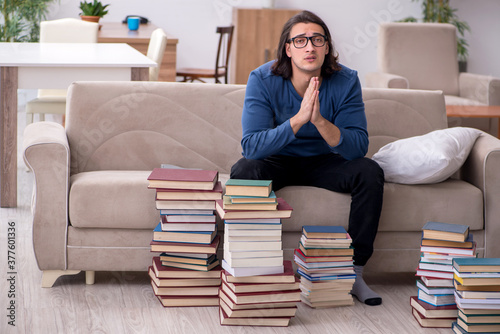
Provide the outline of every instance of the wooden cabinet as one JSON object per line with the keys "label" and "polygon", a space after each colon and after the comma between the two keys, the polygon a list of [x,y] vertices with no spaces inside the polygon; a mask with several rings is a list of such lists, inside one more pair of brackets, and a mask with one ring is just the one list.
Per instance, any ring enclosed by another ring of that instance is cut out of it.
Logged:
{"label": "wooden cabinet", "polygon": [[235,29],[233,40],[233,46],[230,63],[230,72],[229,70],[230,83],[242,84],[246,84],[250,72],[266,62],[276,58],[276,51],[283,26],[289,18],[302,11],[301,10],[291,9],[257,9],[233,8],[233,22]]}
{"label": "wooden cabinet", "polygon": [[[145,55],[146,55],[150,39],[152,32],[158,27],[150,23],[146,24],[141,24],[137,31],[130,31],[127,26],[128,25],[118,22],[103,22],[98,34],[98,42],[103,43],[126,43],[133,47]],[[177,53],[176,51],[178,40],[179,39],[167,33],[167,43],[159,74],[159,81],[176,81],[176,61]]]}

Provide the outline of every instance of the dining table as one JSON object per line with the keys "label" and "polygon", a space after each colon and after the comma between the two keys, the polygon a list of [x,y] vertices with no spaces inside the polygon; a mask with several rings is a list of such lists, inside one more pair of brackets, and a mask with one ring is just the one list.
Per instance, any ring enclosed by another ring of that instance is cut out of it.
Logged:
{"label": "dining table", "polygon": [[67,89],[74,81],[147,81],[149,77],[149,68],[158,66],[155,62],[132,47],[124,43],[13,43],[5,42],[0,44],[0,157],[1,161],[0,178],[0,207],[17,207],[17,139],[18,89]]}

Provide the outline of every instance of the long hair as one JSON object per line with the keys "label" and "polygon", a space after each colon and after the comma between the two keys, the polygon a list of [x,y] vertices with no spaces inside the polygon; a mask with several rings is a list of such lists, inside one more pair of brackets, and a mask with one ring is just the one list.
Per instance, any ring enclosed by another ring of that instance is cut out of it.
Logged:
{"label": "long hair", "polygon": [[328,54],[326,54],[324,62],[321,69],[321,75],[324,77],[330,77],[335,71],[339,71],[341,67],[338,62],[338,55],[333,46],[331,35],[328,28],[322,19],[310,11],[303,11],[297,14],[288,20],[283,27],[277,51],[277,59],[273,64],[271,68],[273,74],[281,76],[289,80],[292,76],[292,69],[291,60],[286,53],[286,44],[290,38],[290,32],[294,25],[298,23],[312,23],[317,24],[323,28],[326,38],[326,43],[328,44],[329,50]]}

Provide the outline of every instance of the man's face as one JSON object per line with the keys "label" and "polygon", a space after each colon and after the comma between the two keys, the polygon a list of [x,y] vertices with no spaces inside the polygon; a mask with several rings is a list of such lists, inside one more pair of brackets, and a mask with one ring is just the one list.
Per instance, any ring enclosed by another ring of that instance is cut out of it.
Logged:
{"label": "man's face", "polygon": [[[302,48],[297,48],[292,41],[286,44],[286,53],[291,58],[291,62],[294,75],[299,71],[313,76],[320,76],[323,63],[326,55],[329,51],[327,42],[322,47],[314,46],[311,40],[308,40],[306,46]],[[324,30],[320,25],[313,23],[298,23],[293,26],[290,32],[290,38],[301,37],[324,36]]]}

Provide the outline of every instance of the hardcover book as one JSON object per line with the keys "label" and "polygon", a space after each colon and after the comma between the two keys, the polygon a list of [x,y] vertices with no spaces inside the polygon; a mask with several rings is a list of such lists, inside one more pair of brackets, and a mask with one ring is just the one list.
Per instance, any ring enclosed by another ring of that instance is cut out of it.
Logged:
{"label": "hardcover book", "polygon": [[296,306],[292,307],[282,308],[271,308],[253,309],[233,310],[221,297],[220,305],[229,318],[263,318],[290,317],[294,317],[296,312],[297,308]]}
{"label": "hardcover book", "polygon": [[155,275],[153,267],[151,266],[148,273],[150,277],[158,287],[181,287],[204,286],[220,286],[221,282],[221,278],[160,278]]}
{"label": "hardcover book", "polygon": [[340,226],[323,226],[307,225],[302,227],[302,231],[304,236],[309,239],[309,238],[313,239],[320,238],[332,238],[347,239],[347,232],[344,227]]}
{"label": "hardcover book", "polygon": [[278,201],[277,210],[258,211],[238,210],[224,210],[222,200],[216,200],[216,210],[219,215],[221,219],[244,219],[267,218],[289,218],[292,212],[292,208],[283,198],[278,198],[277,201]]}
{"label": "hardcover book", "polygon": [[209,190],[213,190],[218,180],[218,171],[212,170],[175,169],[163,168],[154,168],[148,178],[150,188],[160,188],[183,189]]}
{"label": "hardcover book", "polygon": [[222,267],[218,266],[211,270],[206,272],[204,271],[195,271],[172,267],[167,267],[162,265],[159,255],[152,258],[152,266],[156,277],[161,278],[191,279],[196,279],[200,278],[207,279],[216,278],[220,278]]}
{"label": "hardcover book", "polygon": [[260,303],[281,302],[300,302],[300,289],[294,290],[263,292],[239,293],[236,293],[229,288],[225,283],[222,282],[221,289],[233,301],[238,304]]}
{"label": "hardcover book", "polygon": [[255,309],[261,310],[266,309],[266,310],[278,308],[288,308],[297,306],[297,302],[281,302],[259,303],[238,304],[231,300],[220,288],[219,293],[220,299],[226,303],[232,310],[257,310]]}
{"label": "hardcover book", "polygon": [[255,180],[233,179],[228,179],[225,185],[226,189],[226,195],[247,196],[269,197],[272,190],[272,180]]}
{"label": "hardcover book", "polygon": [[425,302],[419,300],[417,296],[410,296],[410,303],[411,307],[419,311],[420,314],[427,318],[456,318],[458,314],[458,309],[456,304],[441,306],[435,306]]}
{"label": "hardcover book", "polygon": [[158,295],[157,297],[161,303],[165,307],[202,307],[219,306],[219,296],[170,296]]}
{"label": "hardcover book", "polygon": [[220,181],[218,181],[212,190],[204,190],[176,189],[160,188],[156,189],[156,199],[161,200],[214,200],[221,199],[223,190],[222,186]]}
{"label": "hardcover book", "polygon": [[412,312],[412,313],[415,318],[420,325],[421,327],[430,328],[451,328],[453,322],[454,322],[458,319],[454,318],[426,318],[415,309],[413,307]]}
{"label": "hardcover book", "polygon": [[211,244],[217,234],[217,230],[211,231],[163,231],[161,222],[156,227],[153,232],[153,241],[162,241],[184,243],[209,244]]}
{"label": "hardcover book", "polygon": [[280,327],[287,327],[290,321],[290,317],[282,317],[260,318],[229,318],[222,308],[220,306],[219,310],[220,314],[220,325],[247,326],[259,326]]}
{"label": "hardcover book", "polygon": [[459,272],[500,272],[500,258],[457,258],[453,260],[453,267]]}
{"label": "hardcover book", "polygon": [[423,228],[423,239],[434,239],[451,241],[462,242],[466,241],[469,231],[469,226],[465,225],[455,224],[436,222],[427,222]]}
{"label": "hardcover book", "polygon": [[200,244],[173,242],[155,241],[153,239],[150,243],[152,253],[153,252],[174,252],[193,253],[197,253],[216,254],[219,244],[220,240],[220,236],[216,235],[212,242],[209,244]]}
{"label": "hardcover book", "polygon": [[272,274],[236,277],[229,272],[225,270],[222,272],[222,276],[227,282],[234,283],[250,283],[248,284],[257,283],[291,283],[295,282],[294,272],[292,262],[285,260],[283,263],[283,268],[282,272]]}
{"label": "hardcover book", "polygon": [[225,260],[222,260],[222,268],[225,270],[231,275],[235,277],[252,276],[267,275],[276,274],[280,274],[284,272],[284,268],[283,265],[275,266],[261,267],[255,266],[257,267],[240,267],[234,268],[229,265]]}

